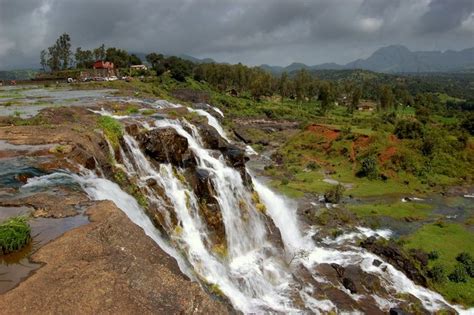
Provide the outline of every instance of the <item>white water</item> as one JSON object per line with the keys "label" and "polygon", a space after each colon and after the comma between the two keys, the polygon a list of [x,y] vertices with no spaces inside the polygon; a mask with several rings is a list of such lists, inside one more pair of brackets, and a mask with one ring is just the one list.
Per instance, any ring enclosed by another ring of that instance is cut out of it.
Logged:
{"label": "white water", "polygon": [[200,109],[193,109],[188,107],[189,112],[194,112],[201,116],[203,116],[207,118],[208,122],[208,124],[214,128],[219,134],[219,135],[227,141],[230,142],[230,140],[228,139],[224,130],[216,118],[204,110]]}
{"label": "white water", "polygon": [[[196,128],[185,122],[161,120],[155,122],[156,128],[172,128],[188,140],[189,147],[194,153],[198,167],[209,171],[221,213],[226,235],[227,255],[221,256],[215,249],[207,226],[199,210],[199,202],[190,185],[183,180],[183,171],[168,164],[152,165],[132,137],[125,135],[126,148],[122,148],[124,159],[124,168],[130,174],[139,176],[139,185],[146,189],[149,202],[156,205],[166,219],[165,225],[174,248],[165,242],[151,221],[133,198],[121,190],[116,184],[88,173],[81,177],[73,175],[92,199],[99,200],[106,199],[113,200],[124,212],[165,250],[177,259],[183,271],[206,283],[215,284],[237,309],[245,313],[298,313],[302,312],[327,313],[336,307],[330,300],[316,299],[312,294],[315,288],[310,284],[298,282],[294,272],[301,264],[313,273],[313,278],[325,283],[324,275],[317,274],[315,267],[322,263],[335,263],[345,266],[357,264],[366,272],[377,275],[384,286],[398,292],[408,292],[419,298],[427,310],[434,311],[448,304],[440,295],[416,285],[401,272],[385,262],[386,271],[372,265],[374,259],[382,259],[354,245],[354,239],[370,236],[389,237],[391,232],[385,230],[377,231],[361,228],[356,232],[340,236],[334,240],[325,240],[325,244],[317,244],[312,240],[315,230],[302,230],[296,215],[296,204],[278,195],[254,178],[253,185],[266,209],[268,217],[280,231],[284,248],[280,248],[271,240],[263,215],[256,209],[250,190],[244,185],[239,173],[226,165],[224,158],[204,149]],[[376,295],[375,302],[385,311],[398,303],[395,297],[386,299]],[[152,178],[165,190],[166,200],[147,187],[146,182]],[[51,180],[57,180],[57,176],[49,175],[38,179],[30,180],[27,186],[42,185]],[[304,308],[293,304],[294,296],[299,296],[304,304]],[[178,221],[177,227],[172,223],[170,217],[170,207]],[[464,311],[455,307],[458,312],[468,313],[473,310]],[[187,267],[186,260],[192,267],[192,272]]]}

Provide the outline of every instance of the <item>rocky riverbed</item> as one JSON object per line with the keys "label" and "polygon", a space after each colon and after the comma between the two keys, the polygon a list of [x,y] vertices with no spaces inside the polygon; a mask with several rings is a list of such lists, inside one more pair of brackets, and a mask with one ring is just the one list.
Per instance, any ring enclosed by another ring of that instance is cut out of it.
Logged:
{"label": "rocky riverbed", "polygon": [[[412,264],[413,259],[402,254],[394,243],[385,244],[378,241],[389,237],[389,232],[359,228],[357,219],[344,223],[351,213],[324,205],[338,215],[333,226],[322,229],[307,217],[322,216],[309,206],[319,200],[302,200],[299,207],[270,191],[253,174],[263,163],[254,160],[255,170],[246,168],[245,145],[238,140],[248,141],[249,125],[241,122],[243,130],[235,130],[235,140],[228,142],[223,130],[208,112],[198,112],[203,105],[195,104],[194,111],[165,101],[149,100],[138,103],[132,99],[104,98],[88,105],[45,108],[29,120],[14,116],[0,117],[0,157],[3,164],[0,194],[0,210],[31,213],[34,233],[36,221],[46,220],[48,230],[56,229],[57,233],[23,252],[22,259],[9,260],[14,271],[19,262],[27,260],[31,268],[11,280],[0,297],[0,306],[16,305],[8,308],[11,313],[69,313],[79,309],[86,313],[228,313],[235,309],[245,312],[328,312],[332,310],[353,311],[381,314],[390,310],[425,313],[438,309],[455,311],[442,297],[415,284],[426,285],[426,280]],[[254,130],[259,123],[272,132],[294,133],[294,123],[248,122]],[[265,146],[278,147],[278,136],[270,143],[257,143]],[[116,134],[117,119],[124,130],[122,134]],[[102,190],[93,185],[100,182]],[[364,240],[363,249],[357,245]]]}

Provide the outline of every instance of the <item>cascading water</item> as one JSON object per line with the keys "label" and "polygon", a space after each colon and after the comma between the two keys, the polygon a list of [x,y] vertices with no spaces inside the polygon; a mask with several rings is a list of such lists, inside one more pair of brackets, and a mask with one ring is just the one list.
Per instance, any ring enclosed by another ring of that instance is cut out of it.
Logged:
{"label": "cascading water", "polygon": [[[237,309],[245,313],[303,313],[308,312],[323,313],[335,310],[336,305],[326,298],[314,296],[315,286],[302,280],[297,272],[300,266],[314,272],[313,278],[325,282],[324,275],[316,274],[315,267],[320,264],[336,263],[342,266],[359,265],[365,272],[377,276],[385,288],[389,288],[394,292],[386,299],[373,294],[372,298],[380,309],[387,311],[391,306],[397,305],[396,293],[407,292],[417,297],[426,309],[433,311],[449,305],[440,295],[416,285],[401,272],[388,264],[385,271],[372,265],[373,260],[380,258],[350,243],[355,234],[339,238],[331,243],[316,243],[312,238],[313,230],[303,230],[298,221],[294,204],[276,194],[256,179],[252,178],[253,188],[246,186],[239,172],[227,164],[223,155],[205,148],[196,127],[185,121],[171,120],[157,120],[151,126],[144,123],[143,128],[171,128],[187,140],[189,148],[193,153],[198,168],[207,171],[212,184],[225,231],[225,251],[215,249],[216,244],[201,212],[201,201],[186,179],[184,170],[167,163],[152,163],[140,148],[135,138],[124,134],[124,145],[120,150],[127,175],[138,179],[138,185],[145,191],[149,205],[154,205],[165,219],[162,227],[168,234],[165,240],[133,197],[121,190],[118,185],[89,173],[83,176],[71,175],[84,189],[93,200],[108,199],[113,201],[137,224],[164,249],[176,259],[184,272],[225,295]],[[283,246],[273,240],[268,227],[269,221],[279,229]],[[147,186],[151,179],[162,188],[163,196]],[[219,133],[226,134],[215,118],[208,121]],[[254,197],[255,192],[266,210],[260,209]],[[177,219],[174,223],[169,208]],[[464,310],[454,307],[459,313]],[[361,229],[361,234],[369,232]],[[356,301],[361,296],[353,296]]]}

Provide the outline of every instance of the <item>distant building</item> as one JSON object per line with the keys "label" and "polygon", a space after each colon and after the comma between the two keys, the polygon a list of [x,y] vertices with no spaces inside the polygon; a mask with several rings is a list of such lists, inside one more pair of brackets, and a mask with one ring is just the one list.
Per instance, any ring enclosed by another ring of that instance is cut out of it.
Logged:
{"label": "distant building", "polygon": [[114,64],[111,62],[100,60],[98,61],[96,61],[93,65],[93,69],[102,69],[113,70],[114,68]]}
{"label": "distant building", "polygon": [[360,103],[357,107],[358,110],[361,111],[373,111],[377,108],[377,104],[375,102],[367,100],[364,100],[360,102]]}
{"label": "distant building", "polygon": [[141,64],[139,65],[131,65],[130,68],[136,70],[146,70],[144,71],[148,70],[148,69],[146,65]]}

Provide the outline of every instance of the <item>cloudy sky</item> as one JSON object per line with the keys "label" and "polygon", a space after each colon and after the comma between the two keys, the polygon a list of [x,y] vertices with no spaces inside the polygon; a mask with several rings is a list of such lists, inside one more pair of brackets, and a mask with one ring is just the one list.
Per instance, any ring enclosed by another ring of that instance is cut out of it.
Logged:
{"label": "cloudy sky", "polygon": [[199,57],[210,57],[220,61],[245,63],[251,65],[266,63],[276,65],[286,65],[295,61],[313,64],[328,62],[346,63],[360,57],[368,57],[375,49],[392,44],[402,44],[413,50],[432,50],[461,49],[474,46],[474,0],[131,0],[0,0],[0,69],[22,68],[37,65],[41,49],[50,46],[61,33],[69,32],[74,47],[92,48],[104,43],[108,46],[120,47],[133,52],[146,52],[157,51],[169,54],[187,54]]}

